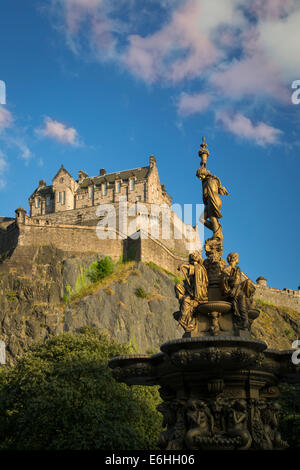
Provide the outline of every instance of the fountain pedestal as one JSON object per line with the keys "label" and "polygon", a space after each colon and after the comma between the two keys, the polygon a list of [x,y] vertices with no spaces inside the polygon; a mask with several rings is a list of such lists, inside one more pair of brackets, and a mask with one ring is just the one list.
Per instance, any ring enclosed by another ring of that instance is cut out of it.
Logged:
{"label": "fountain pedestal", "polygon": [[163,450],[202,450],[285,449],[288,445],[282,439],[278,430],[278,415],[281,409],[275,399],[279,396],[278,383],[300,380],[300,368],[291,362],[292,351],[280,351],[268,350],[264,342],[253,339],[224,336],[208,337],[186,338],[170,341],[161,346],[161,353],[153,355],[121,356],[112,359],[109,364],[115,379],[130,385],[159,385],[162,402],[158,408],[164,417],[163,424],[166,429],[161,433],[159,445]]}

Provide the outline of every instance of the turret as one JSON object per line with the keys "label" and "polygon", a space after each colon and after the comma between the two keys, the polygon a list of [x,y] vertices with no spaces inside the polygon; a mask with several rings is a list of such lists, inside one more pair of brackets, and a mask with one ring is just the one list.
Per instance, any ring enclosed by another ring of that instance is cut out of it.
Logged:
{"label": "turret", "polygon": [[262,276],[260,276],[260,277],[256,279],[256,283],[260,286],[268,287],[267,286],[267,280]]}
{"label": "turret", "polygon": [[20,207],[15,210],[16,216],[16,221],[18,225],[21,224],[25,224],[26,212],[26,210],[24,208]]}

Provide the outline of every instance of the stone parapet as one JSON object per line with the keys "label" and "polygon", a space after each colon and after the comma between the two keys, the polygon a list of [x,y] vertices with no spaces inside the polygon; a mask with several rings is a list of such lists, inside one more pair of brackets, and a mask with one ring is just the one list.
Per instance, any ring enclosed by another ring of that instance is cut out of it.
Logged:
{"label": "stone parapet", "polygon": [[300,291],[290,290],[292,289],[282,290],[266,286],[256,285],[256,289],[255,298],[267,302],[269,302],[277,306],[288,307],[294,309],[300,313]]}

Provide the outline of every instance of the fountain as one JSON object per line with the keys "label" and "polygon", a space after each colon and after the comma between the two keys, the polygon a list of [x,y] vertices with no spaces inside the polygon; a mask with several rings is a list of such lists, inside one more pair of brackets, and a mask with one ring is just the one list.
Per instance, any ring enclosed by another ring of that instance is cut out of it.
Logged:
{"label": "fountain", "polygon": [[173,317],[184,330],[182,339],[171,340],[161,345],[161,352],[153,355],[138,355],[118,356],[109,362],[114,378],[129,385],[159,385],[162,402],[157,409],[163,414],[163,430],[159,439],[159,448],[167,450],[241,450],[254,449],[267,450],[288,448],[278,429],[278,419],[280,408],[278,401],[280,382],[294,383],[300,380],[300,366],[292,363],[292,350],[284,351],[268,349],[266,344],[251,335],[251,326],[260,313],[254,302],[255,285],[239,268],[239,255],[233,252],[227,256],[228,265],[223,258],[223,234],[220,222],[222,202],[220,196],[229,195],[219,178],[206,169],[209,153],[204,137],[199,152],[201,165],[196,174],[202,183],[204,211],[200,221],[212,231],[212,237],[205,241],[205,260],[199,252],[190,253],[188,262],[179,267],[184,280],[174,287],[181,309]]}

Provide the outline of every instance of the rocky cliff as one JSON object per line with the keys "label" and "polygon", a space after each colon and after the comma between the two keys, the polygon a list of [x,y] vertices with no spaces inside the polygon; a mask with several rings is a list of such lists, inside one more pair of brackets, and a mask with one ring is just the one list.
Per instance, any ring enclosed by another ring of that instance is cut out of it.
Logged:
{"label": "rocky cliff", "polygon": [[[75,331],[86,324],[109,332],[121,342],[130,342],[135,346],[137,351],[151,353],[159,350],[159,345],[167,340],[181,337],[183,332],[177,326],[172,315],[179,307],[174,291],[175,277],[153,264],[133,263],[119,264],[113,274],[100,283],[92,285],[86,281],[85,272],[91,263],[99,259],[100,255],[94,254],[82,256],[78,253],[68,254],[49,245],[39,247],[18,247],[10,258],[0,263],[0,339],[4,340],[7,346],[7,362],[12,363],[31,343],[65,331]],[[262,312],[254,327],[255,336],[267,342],[270,348],[290,349],[292,341],[300,336],[300,314],[283,307],[277,307],[259,300],[258,305]]]}

